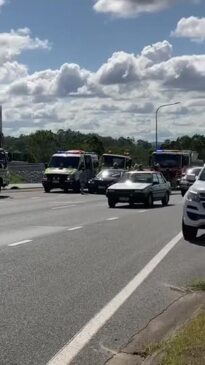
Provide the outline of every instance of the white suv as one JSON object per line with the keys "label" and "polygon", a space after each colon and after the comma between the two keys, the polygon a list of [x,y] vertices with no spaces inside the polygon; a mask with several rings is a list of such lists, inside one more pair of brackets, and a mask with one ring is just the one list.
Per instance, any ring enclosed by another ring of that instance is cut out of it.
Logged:
{"label": "white suv", "polygon": [[195,239],[197,235],[198,229],[205,229],[205,165],[196,181],[188,191],[185,196],[184,206],[183,213],[182,228],[184,239],[188,241],[191,241]]}

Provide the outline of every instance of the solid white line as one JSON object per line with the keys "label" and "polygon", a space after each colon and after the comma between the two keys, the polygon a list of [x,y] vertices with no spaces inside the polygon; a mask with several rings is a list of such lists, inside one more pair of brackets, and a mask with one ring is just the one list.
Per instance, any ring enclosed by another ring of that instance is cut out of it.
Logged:
{"label": "solid white line", "polygon": [[72,204],[70,204],[68,205],[67,205],[56,207],[50,208],[53,210],[64,209],[70,207],[68,208],[73,207],[77,206],[74,204],[70,205]]}
{"label": "solid white line", "polygon": [[13,247],[24,244],[32,242],[32,240],[24,240],[22,241],[21,241],[14,243],[8,245],[8,246]]}
{"label": "solid white line", "polygon": [[112,217],[105,220],[110,221],[118,220],[120,218],[118,217]]}
{"label": "solid white line", "polygon": [[75,227],[67,229],[69,231],[73,231],[78,230],[84,228],[82,226],[79,226]]}
{"label": "solid white line", "polygon": [[46,365],[70,365],[73,360],[80,352],[106,323],[119,309],[135,291],[153,271],[182,238],[182,233],[180,233],[175,237],[160,251],[151,260],[120,292],[98,313],[76,334],[67,345],[56,354]]}

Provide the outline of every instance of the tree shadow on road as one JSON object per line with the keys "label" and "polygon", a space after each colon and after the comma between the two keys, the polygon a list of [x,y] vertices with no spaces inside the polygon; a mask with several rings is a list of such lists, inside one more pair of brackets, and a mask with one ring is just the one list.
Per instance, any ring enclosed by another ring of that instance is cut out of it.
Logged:
{"label": "tree shadow on road", "polygon": [[7,195],[0,195],[0,200],[6,199],[10,198],[8,199],[13,199],[11,196]]}

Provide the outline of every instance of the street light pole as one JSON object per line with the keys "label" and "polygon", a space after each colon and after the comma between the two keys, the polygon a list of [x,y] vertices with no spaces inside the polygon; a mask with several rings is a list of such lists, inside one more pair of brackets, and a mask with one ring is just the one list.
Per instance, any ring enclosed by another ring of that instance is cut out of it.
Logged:
{"label": "street light pole", "polygon": [[160,109],[165,107],[172,106],[179,104],[180,104],[180,102],[176,102],[174,103],[164,104],[159,106],[156,111],[156,151],[158,147],[158,113]]}

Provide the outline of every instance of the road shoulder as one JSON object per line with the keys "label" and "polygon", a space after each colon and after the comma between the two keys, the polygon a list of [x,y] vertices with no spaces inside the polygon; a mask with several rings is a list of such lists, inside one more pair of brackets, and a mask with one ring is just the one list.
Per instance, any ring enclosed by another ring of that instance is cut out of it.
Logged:
{"label": "road shoulder", "polygon": [[160,345],[160,344],[168,339],[180,329],[192,320],[200,311],[205,304],[205,292],[187,292],[182,290],[181,294],[166,308],[148,323],[144,329],[140,330],[120,352],[112,357],[106,364],[107,365],[158,365],[164,356],[164,352]]}

